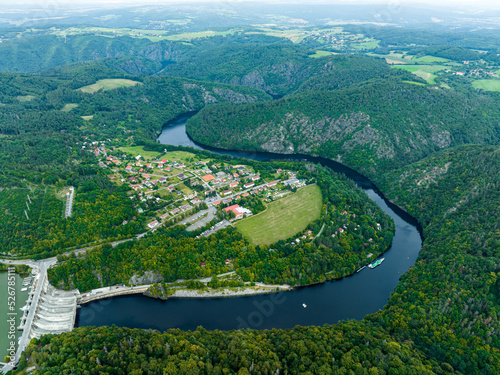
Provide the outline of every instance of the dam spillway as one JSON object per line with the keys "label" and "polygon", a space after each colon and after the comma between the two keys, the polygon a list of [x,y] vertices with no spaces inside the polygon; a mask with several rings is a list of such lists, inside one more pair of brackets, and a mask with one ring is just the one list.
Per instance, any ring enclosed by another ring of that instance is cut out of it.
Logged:
{"label": "dam spillway", "polygon": [[77,290],[67,291],[59,290],[54,287],[45,279],[37,309],[33,321],[32,329],[30,333],[30,338],[38,338],[45,334],[57,334],[72,331],[76,315],[77,304],[77,300],[80,294]]}

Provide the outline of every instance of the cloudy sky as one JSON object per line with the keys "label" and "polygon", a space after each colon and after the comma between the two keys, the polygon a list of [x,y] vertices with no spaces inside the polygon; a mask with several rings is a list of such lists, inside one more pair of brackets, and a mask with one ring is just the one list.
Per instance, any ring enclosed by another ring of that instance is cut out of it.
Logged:
{"label": "cloudy sky", "polygon": [[[70,7],[75,7],[76,4],[105,6],[121,4],[128,5],[153,4],[184,4],[197,2],[202,3],[218,3],[235,4],[245,2],[255,2],[276,3],[291,4],[295,3],[304,4],[318,3],[325,4],[336,4],[340,3],[344,4],[391,3],[401,5],[406,5],[420,3],[443,6],[444,5],[456,6],[457,5],[471,7],[471,8],[484,7],[500,10],[500,5],[498,0],[441,0],[437,1],[433,0],[262,0],[258,1],[254,0],[220,0],[218,1],[210,0],[112,0],[19,0],[15,2],[16,5],[27,5],[32,4],[37,6],[54,8],[61,7],[65,8]],[[15,7],[14,3],[8,0],[0,0],[0,5],[4,7],[8,4],[12,7]]]}

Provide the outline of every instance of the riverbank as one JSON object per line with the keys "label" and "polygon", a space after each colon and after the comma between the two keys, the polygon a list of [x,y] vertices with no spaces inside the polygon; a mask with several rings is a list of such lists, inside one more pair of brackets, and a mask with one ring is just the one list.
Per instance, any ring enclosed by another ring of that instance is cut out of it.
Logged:
{"label": "riverbank", "polygon": [[237,297],[253,295],[267,294],[293,290],[293,287],[286,285],[275,285],[269,286],[263,284],[259,286],[250,287],[230,288],[219,288],[215,289],[209,288],[205,290],[181,289],[175,291],[169,298],[214,298]]}

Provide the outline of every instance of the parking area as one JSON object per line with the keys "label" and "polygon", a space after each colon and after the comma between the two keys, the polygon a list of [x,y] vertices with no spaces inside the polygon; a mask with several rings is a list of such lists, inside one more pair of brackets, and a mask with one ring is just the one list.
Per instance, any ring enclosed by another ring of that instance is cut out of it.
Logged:
{"label": "parking area", "polygon": [[213,220],[217,211],[215,207],[211,207],[206,210],[203,210],[181,222],[181,224],[188,225],[187,231],[193,231],[203,227]]}

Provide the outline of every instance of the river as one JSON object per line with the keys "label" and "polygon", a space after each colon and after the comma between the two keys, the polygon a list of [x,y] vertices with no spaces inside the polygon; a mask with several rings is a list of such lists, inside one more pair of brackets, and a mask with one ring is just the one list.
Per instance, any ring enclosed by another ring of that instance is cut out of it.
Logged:
{"label": "river", "polygon": [[380,192],[375,189],[369,180],[350,169],[330,160],[299,155],[283,155],[267,153],[252,153],[221,150],[196,144],[185,132],[185,123],[192,113],[179,117],[166,125],[158,139],[163,144],[189,146],[222,154],[249,158],[264,161],[275,159],[305,159],[323,164],[352,178],[395,222],[396,230],[391,248],[384,254],[385,262],[375,269],[366,268],[359,272],[345,278],[276,294],[231,298],[195,299],[170,299],[166,301],[155,300],[144,296],[125,296],[100,301],[84,305],[78,314],[76,326],[91,326],[114,325],[135,328],[149,328],[161,330],[172,328],[192,330],[200,326],[210,330],[218,329],[225,330],[244,328],[265,329],[312,325],[334,324],[341,320],[354,319],[358,320],[383,308],[397,284],[401,275],[414,265],[422,244],[422,238],[416,221],[404,212],[384,199]]}

